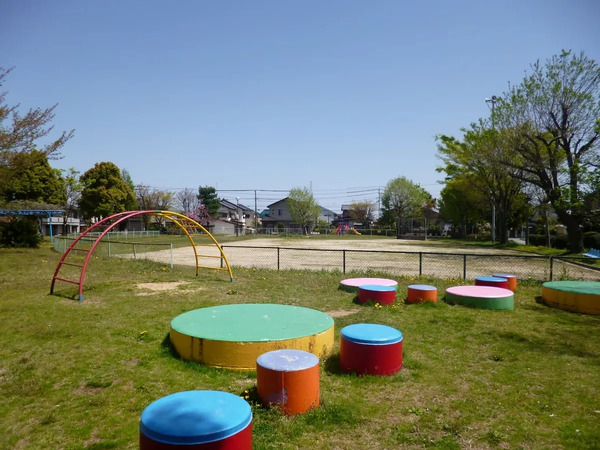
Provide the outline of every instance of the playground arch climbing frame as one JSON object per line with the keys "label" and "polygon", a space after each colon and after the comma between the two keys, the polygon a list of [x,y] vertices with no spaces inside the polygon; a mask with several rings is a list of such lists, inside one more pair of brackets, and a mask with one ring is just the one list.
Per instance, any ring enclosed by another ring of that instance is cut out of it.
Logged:
{"label": "playground arch climbing frame", "polygon": [[[60,259],[53,276],[49,294],[53,294],[56,281],[64,282],[78,285],[78,300],[83,301],[83,288],[86,271],[93,252],[103,238],[114,228],[120,224],[134,217],[148,214],[160,216],[170,220],[186,234],[193,248],[196,266],[196,276],[198,276],[200,268],[215,270],[223,270],[228,272],[233,283],[233,274],[227,258],[221,246],[212,235],[200,224],[194,220],[182,214],[176,212],[159,210],[145,210],[141,211],[129,211],[114,214],[99,221],[81,233],[67,248]],[[203,231],[213,244],[196,244],[190,233],[190,229]],[[225,267],[217,267],[203,266],[199,264],[199,258],[218,258],[225,263]],[[61,276],[61,269],[67,267],[73,267],[80,272],[76,280]],[[215,246],[219,251],[219,255],[198,254],[197,246]],[[82,248],[79,243],[92,240],[92,244],[87,248]],[[83,261],[80,260],[83,255]],[[85,238],[96,237],[91,239]]]}

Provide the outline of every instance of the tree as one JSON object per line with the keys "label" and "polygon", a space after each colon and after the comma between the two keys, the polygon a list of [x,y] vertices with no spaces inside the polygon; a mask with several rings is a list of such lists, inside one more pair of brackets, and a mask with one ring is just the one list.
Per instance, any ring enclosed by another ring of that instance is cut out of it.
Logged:
{"label": "tree", "polygon": [[184,190],[180,191],[175,194],[175,200],[177,204],[179,211],[184,212],[189,212],[193,211],[197,208],[199,201],[198,197],[192,189],[186,188]]}
{"label": "tree", "polygon": [[366,201],[361,202],[357,202],[350,204],[350,214],[353,219],[361,223],[366,226],[373,220],[373,214],[375,207],[373,203]]}
{"label": "tree", "polygon": [[198,204],[194,210],[186,211],[185,215],[199,223],[206,223],[207,229],[210,224],[211,216],[204,204]]}
{"label": "tree", "polygon": [[522,170],[522,181],[542,188],[560,221],[566,226],[569,242],[569,251],[577,253],[583,250],[582,226],[586,216],[582,195],[587,176],[597,158],[600,145],[600,68],[597,63],[583,54],[576,55],[564,50],[560,55],[553,56],[543,64],[539,60],[531,66],[532,71],[519,85],[509,88],[495,108],[494,119],[498,126],[513,133],[512,145],[516,156],[509,164]]}
{"label": "tree", "polygon": [[60,171],[50,166],[46,154],[37,150],[33,150],[27,153],[19,153],[12,155],[10,165],[5,178],[0,187],[4,202],[8,203],[17,200],[51,204],[51,205],[62,206],[66,200],[66,192],[64,182]]}
{"label": "tree", "polygon": [[[140,210],[169,210],[173,201],[173,195],[171,192],[153,189],[145,185],[137,185],[135,188],[136,199]],[[145,214],[143,218],[146,229],[149,229],[151,216]],[[164,218],[158,216],[154,219],[160,226],[164,226]]]}
{"label": "tree", "polygon": [[386,186],[382,195],[382,210],[384,221],[389,223],[396,220],[397,238],[402,234],[401,229],[402,220],[411,217],[422,216],[422,208],[427,200],[431,196],[422,188],[405,177],[399,177],[390,181]]}
{"label": "tree", "polygon": [[77,210],[83,186],[79,178],[79,172],[72,168],[70,168],[65,175],[63,171],[63,176],[66,194],[66,199],[64,205],[65,212],[63,216],[63,225],[66,227],[67,222],[70,215]]}
{"label": "tree", "polygon": [[[220,207],[220,200],[218,196],[214,187],[204,186],[206,187],[198,187],[198,200],[206,209],[210,218],[216,219],[218,216],[218,211]],[[210,220],[208,218],[205,223],[208,225]]]}
{"label": "tree", "polygon": [[17,154],[30,153],[35,150],[41,152],[49,159],[60,157],[59,150],[74,135],[74,130],[64,132],[56,139],[42,146],[38,145],[39,141],[49,135],[53,129],[51,123],[55,116],[54,111],[58,104],[45,109],[39,108],[29,110],[25,115],[21,116],[18,111],[19,105],[9,106],[5,104],[6,92],[1,91],[5,77],[13,70],[0,67],[0,165],[10,165],[12,156]]}
{"label": "tree", "polygon": [[121,212],[135,210],[137,207],[135,195],[130,186],[123,180],[120,169],[112,162],[96,163],[94,167],[85,172],[80,179],[84,187],[82,191],[79,205],[82,214],[85,219],[90,219],[94,217],[106,217]]}
{"label": "tree", "polygon": [[476,124],[474,122],[469,129],[462,129],[464,134],[462,141],[450,136],[441,135],[437,137],[438,143],[438,155],[445,165],[437,171],[444,171],[451,178],[459,176],[468,179],[471,184],[471,188],[479,191],[495,213],[498,241],[502,243],[508,243],[509,218],[514,217],[511,210],[517,197],[522,192],[521,168],[507,166],[514,158],[512,150],[506,140],[504,135],[493,128],[489,128],[483,120]]}
{"label": "tree", "polygon": [[301,226],[303,234],[309,234],[311,225],[317,222],[320,211],[320,207],[316,202],[311,191],[305,187],[303,188],[292,188],[286,201],[293,222]]}
{"label": "tree", "polygon": [[122,169],[121,174],[124,182],[128,184],[132,191],[135,191],[136,186],[128,170],[124,169]]}
{"label": "tree", "polygon": [[441,198],[439,204],[440,214],[444,219],[452,224],[462,238],[466,237],[469,231],[471,231],[484,221],[488,203],[486,199],[482,196],[481,192],[473,189],[471,181],[466,177],[456,177],[448,180],[440,193]]}
{"label": "tree", "polygon": [[39,231],[38,221],[31,217],[14,216],[11,217],[9,222],[0,222],[0,247],[38,248],[43,239]]}

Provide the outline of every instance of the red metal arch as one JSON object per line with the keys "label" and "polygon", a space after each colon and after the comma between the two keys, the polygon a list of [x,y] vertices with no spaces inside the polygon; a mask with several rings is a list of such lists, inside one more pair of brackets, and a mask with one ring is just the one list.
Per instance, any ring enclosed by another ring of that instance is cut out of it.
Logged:
{"label": "red metal arch", "polygon": [[[73,284],[77,284],[79,288],[78,293],[79,301],[83,301],[83,287],[86,271],[93,252],[106,234],[119,224],[136,216],[148,214],[158,215],[169,219],[185,232],[192,245],[195,257],[196,265],[196,277],[199,272],[198,253],[192,237],[186,228],[185,223],[193,224],[193,227],[201,229],[213,242],[220,252],[220,256],[216,256],[218,258],[225,262],[226,267],[215,268],[206,266],[201,266],[204,268],[218,270],[228,270],[231,281],[233,281],[233,277],[230,265],[221,247],[213,236],[200,224],[194,220],[182,214],[170,211],[154,210],[146,210],[142,211],[130,211],[118,213],[110,216],[99,221],[81,233],[69,246],[62,256],[55,270],[52,281],[50,290],[50,294],[53,294],[56,280]],[[63,266],[68,266],[80,268],[79,280],[73,280],[58,276]],[[77,246],[85,237],[90,235],[98,230],[102,230],[89,249],[82,249]],[[83,263],[80,264],[67,261],[68,256],[78,252],[86,252]],[[216,257],[214,256],[200,255],[204,257]]]}

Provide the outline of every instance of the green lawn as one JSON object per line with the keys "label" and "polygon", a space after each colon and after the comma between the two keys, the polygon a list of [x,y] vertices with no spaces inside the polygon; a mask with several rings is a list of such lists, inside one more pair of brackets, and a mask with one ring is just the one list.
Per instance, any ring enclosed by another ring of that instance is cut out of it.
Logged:
{"label": "green lawn", "polygon": [[[59,256],[46,245],[41,250],[0,250],[0,323],[0,448],[138,448],[138,420],[143,409],[153,401],[174,392],[196,389],[218,389],[242,395],[248,389],[253,408],[253,436],[255,448],[369,449],[389,448],[598,448],[600,437],[600,317],[581,315],[553,309],[539,303],[540,285],[521,283],[515,297],[515,311],[488,311],[448,305],[441,301],[436,305],[403,305],[379,308],[354,304],[354,295],[337,289],[342,279],[365,274],[349,274],[300,271],[271,271],[234,268],[235,283],[223,272],[202,271],[196,279],[193,268],[167,266],[140,260],[94,257],[87,271],[84,302],[76,301],[76,287],[63,283],[56,286],[55,295],[47,295]],[[328,312],[341,310],[354,312],[335,319],[336,349],[321,365],[321,408],[294,418],[283,417],[277,410],[257,407],[254,401],[255,373],[214,369],[177,359],[168,341],[169,320],[186,311],[214,305],[257,302],[292,304]],[[359,377],[339,373],[337,359],[340,328],[358,322],[387,324],[402,331],[404,338],[404,369],[392,377]],[[405,298],[407,285],[417,282],[437,285],[441,299],[445,288],[462,282],[458,280],[417,279],[400,277],[398,299]],[[162,283],[184,282],[174,289],[161,291],[137,287],[141,283]]]}

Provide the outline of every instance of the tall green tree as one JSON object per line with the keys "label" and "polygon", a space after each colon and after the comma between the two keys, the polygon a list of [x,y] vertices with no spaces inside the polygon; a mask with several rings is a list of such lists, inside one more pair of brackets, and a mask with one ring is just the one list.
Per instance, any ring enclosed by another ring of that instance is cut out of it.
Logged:
{"label": "tall green tree", "polygon": [[59,170],[51,168],[45,153],[36,149],[29,152],[16,154],[11,156],[10,171],[6,172],[6,177],[0,185],[0,189],[5,203],[17,200],[26,201],[56,205],[56,210],[66,202],[66,191],[64,181]]}
{"label": "tall green tree", "polygon": [[214,219],[218,217],[218,211],[220,207],[220,200],[214,187],[206,186],[198,188],[198,199],[200,204],[204,205],[210,216],[210,217]]}
{"label": "tall green tree", "polygon": [[430,196],[422,187],[403,176],[388,181],[381,198],[383,223],[396,223],[397,237],[402,234],[401,228],[403,219],[418,217],[422,217],[422,210]]}
{"label": "tall green tree", "polygon": [[487,199],[483,196],[481,192],[472,188],[472,183],[467,176],[458,176],[448,180],[440,193],[440,203],[439,201],[440,214],[444,220],[452,224],[455,230],[462,238],[466,237],[468,233],[479,227],[481,223],[489,221],[489,216],[485,215],[489,211]]}
{"label": "tall green tree", "polygon": [[100,162],[83,174],[80,179],[84,187],[82,191],[79,204],[82,215],[86,219],[105,217],[121,212],[135,210],[137,206],[135,195],[131,188],[123,179],[119,169],[113,162]]}
{"label": "tall green tree", "polygon": [[302,188],[298,187],[290,190],[286,203],[293,222],[301,226],[303,234],[307,234],[311,231],[311,227],[317,222],[320,211],[320,207],[317,203],[311,191],[305,187]]}
{"label": "tall green tree", "polygon": [[588,176],[597,161],[600,144],[600,66],[582,53],[577,55],[564,50],[560,55],[553,56],[543,63],[538,61],[531,66],[531,71],[520,84],[512,87],[502,95],[494,111],[494,121],[498,127],[513,133],[512,146],[516,156],[507,164],[522,170],[522,180],[542,189],[562,224],[566,225],[570,252],[580,252],[583,248],[582,226],[586,217],[583,195]]}
{"label": "tall green tree", "polygon": [[495,215],[496,234],[500,243],[508,243],[509,220],[514,216],[513,206],[522,189],[521,171],[519,167],[508,166],[513,162],[514,155],[511,148],[502,134],[494,128],[488,127],[484,121],[471,124],[470,128],[462,130],[464,134],[462,140],[449,136],[441,135],[437,137],[438,143],[438,156],[446,165],[437,169],[446,173],[449,178],[459,177],[466,178],[470,181],[472,189],[478,190],[491,206],[488,217]]}

